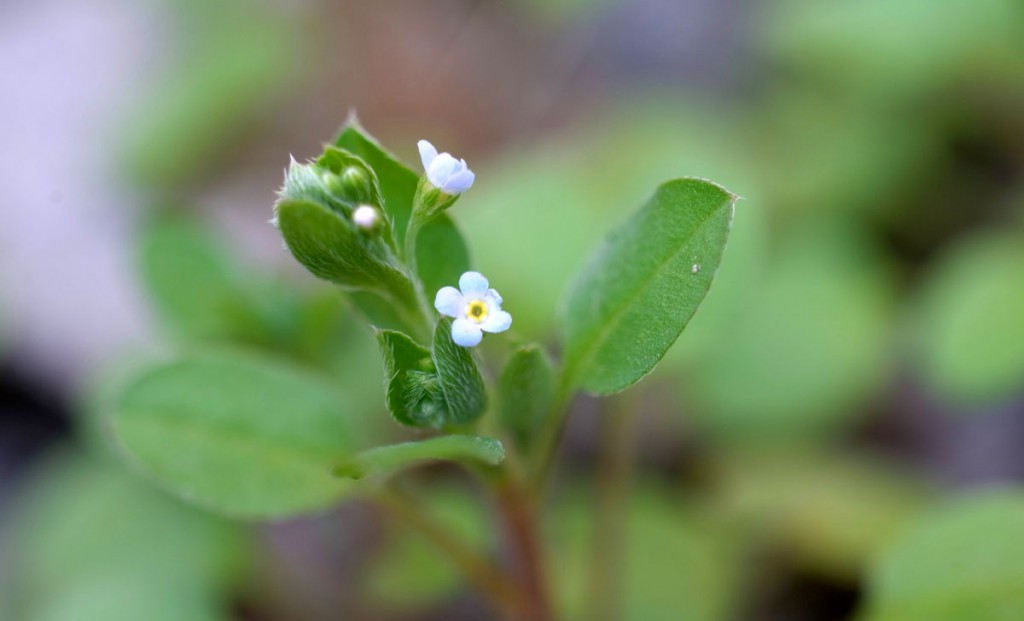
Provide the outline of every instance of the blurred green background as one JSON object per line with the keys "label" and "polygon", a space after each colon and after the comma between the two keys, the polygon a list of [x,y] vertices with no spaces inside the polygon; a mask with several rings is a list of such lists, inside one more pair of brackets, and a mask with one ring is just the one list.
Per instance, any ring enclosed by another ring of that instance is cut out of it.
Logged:
{"label": "blurred green background", "polygon": [[[469,160],[478,181],[453,210],[480,270],[499,286],[515,322],[510,339],[487,341],[483,352],[497,362],[514,341],[558,342],[560,294],[594,245],[666,179],[689,175],[710,178],[742,196],[719,277],[694,320],[649,381],[612,400],[578,399],[548,503],[550,575],[565,619],[601,619],[587,574],[601,557],[593,527],[601,422],[615,408],[639,408],[631,502],[621,510],[626,545],[613,571],[622,577],[622,619],[702,621],[1015,621],[1024,617],[1024,8],[1014,0],[900,1],[525,0],[355,1],[48,0],[0,5],[0,125],[7,137],[0,161],[5,226],[0,227],[0,618],[15,621],[421,619],[487,619],[490,610],[430,546],[357,501],[328,514],[274,525],[239,524],[190,508],[152,488],[116,456],[103,421],[122,379],[141,363],[213,343],[259,349],[328,374],[345,394],[369,444],[401,436],[384,411],[375,344],[340,297],[296,266],[266,221],[289,156],[313,158],[354,108],[366,128],[411,165],[420,137]],[[414,474],[416,488],[439,518],[487,550],[499,546],[479,490],[453,470],[437,466]]]}

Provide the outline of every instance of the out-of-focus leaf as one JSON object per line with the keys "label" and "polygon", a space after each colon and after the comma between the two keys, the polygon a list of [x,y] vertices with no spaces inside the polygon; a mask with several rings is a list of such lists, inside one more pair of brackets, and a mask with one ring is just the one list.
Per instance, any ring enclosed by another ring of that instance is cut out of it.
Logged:
{"label": "out-of-focus leaf", "polygon": [[141,242],[141,271],[151,297],[161,315],[178,334],[201,342],[213,338],[251,340],[263,330],[261,318],[256,315],[250,297],[240,284],[239,277],[221,247],[198,226],[183,219],[164,218],[157,221],[144,233]]}
{"label": "out-of-focus leaf", "polygon": [[[459,570],[426,539],[399,523],[389,537],[384,550],[374,556],[361,578],[366,581],[360,591],[367,594],[370,600],[386,610],[421,610],[455,591],[466,582]],[[430,516],[475,549],[485,550],[492,544],[488,519],[481,505],[464,491],[451,488],[433,488],[422,494],[422,502]]]}
{"label": "out-of-focus leaf", "polygon": [[934,490],[874,456],[828,452],[787,445],[770,449],[757,449],[747,446],[728,452],[719,463],[716,476],[718,509],[754,529],[772,546],[784,551],[802,568],[817,575],[829,575],[837,581],[854,584],[865,569],[897,534],[932,501]]}
{"label": "out-of-focus leaf", "polygon": [[705,357],[694,362],[687,370],[686,394],[699,406],[699,423],[717,434],[767,439],[787,435],[825,432],[843,424],[881,388],[886,377],[891,298],[891,288],[882,262],[849,225],[838,222],[794,226],[777,242],[777,254],[768,262],[763,280],[741,303],[742,309],[731,328]]}
{"label": "out-of-focus leaf", "polygon": [[1024,494],[1017,490],[983,492],[960,499],[923,517],[910,528],[885,552],[870,577],[866,619],[870,621],[978,621],[1016,621],[1024,607],[1024,530]]}
{"label": "out-of-focus leaf", "polygon": [[151,87],[140,90],[147,95],[138,106],[134,121],[129,121],[130,131],[121,132],[129,138],[123,148],[126,167],[138,181],[161,188],[169,188],[198,179],[215,167],[219,158],[228,154],[239,139],[244,139],[258,120],[264,118],[297,74],[296,46],[287,20],[248,3],[214,16],[208,13],[194,23],[183,23],[185,38],[179,46],[186,52],[174,68],[159,72],[160,77]]}
{"label": "out-of-focus leaf", "polygon": [[244,532],[238,526],[186,507],[120,470],[67,450],[48,460],[37,474],[27,480],[26,493],[14,502],[8,560],[16,564],[12,596],[9,602],[17,612],[11,617],[35,621],[91,621],[147,618],[168,619],[227,620],[228,590],[239,582],[246,557]]}
{"label": "out-of-focus leaf", "polygon": [[[621,572],[624,579],[621,618],[650,620],[727,621],[736,614],[736,590],[741,583],[742,569],[741,541],[727,522],[713,519],[689,507],[675,503],[664,490],[642,485],[630,498],[626,525],[624,563]],[[581,493],[565,498],[556,511],[553,533],[556,563],[549,568],[563,616],[568,619],[592,619],[591,595],[586,589],[588,576],[594,561],[590,553],[594,545],[592,508]]]}
{"label": "out-of-focus leaf", "polygon": [[501,442],[490,438],[460,435],[446,435],[428,439],[372,448],[358,454],[336,466],[333,473],[338,477],[358,479],[373,476],[384,476],[429,461],[445,460],[471,464],[497,465],[504,460],[505,452]]}
{"label": "out-of-focus leaf", "polygon": [[537,345],[529,345],[520,348],[513,352],[503,370],[499,381],[499,416],[504,427],[513,434],[520,446],[526,447],[533,436],[538,433],[543,422],[550,413],[555,389],[554,371],[550,360],[543,348]]}
{"label": "out-of-focus leaf", "polygon": [[340,500],[348,487],[330,476],[332,466],[351,452],[353,431],[346,415],[345,402],[330,384],[313,374],[269,358],[241,352],[207,352],[147,370],[125,389],[113,417],[115,433],[130,457],[163,487],[194,503],[224,513],[247,518],[277,518],[323,509]]}
{"label": "out-of-focus leaf", "polygon": [[651,200],[635,215],[611,234],[571,287],[566,308],[566,351],[565,372],[570,382],[592,393],[607,394],[622,390],[648,374],[678,337],[709,289],[724,250],[736,197],[717,185],[699,179],[681,179],[661,185]]}
{"label": "out-of-focus leaf", "polygon": [[909,97],[957,77],[986,72],[1012,79],[1020,70],[1021,15],[1019,5],[1011,0],[959,0],[937,4],[928,0],[907,0],[897,3],[880,0],[838,3],[822,3],[804,0],[770,4],[771,12],[758,22],[767,26],[762,39],[770,54],[828,84],[856,91],[859,98],[883,93],[888,96]]}
{"label": "out-of-focus leaf", "polygon": [[997,231],[972,238],[951,249],[932,275],[921,306],[919,328],[916,333],[922,368],[930,384],[943,395],[960,402],[990,402],[1024,392],[1024,233]]}

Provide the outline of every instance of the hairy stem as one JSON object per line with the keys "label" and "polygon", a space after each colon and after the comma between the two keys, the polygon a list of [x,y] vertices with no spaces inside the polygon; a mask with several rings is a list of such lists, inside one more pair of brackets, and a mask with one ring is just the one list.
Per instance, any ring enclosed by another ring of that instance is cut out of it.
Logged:
{"label": "hairy stem", "polygon": [[392,488],[381,488],[372,498],[399,520],[435,545],[493,605],[507,620],[516,621],[531,618],[527,616],[530,607],[523,593],[509,577],[489,560],[456,538],[445,528],[403,494]]}
{"label": "hairy stem", "polygon": [[498,506],[505,523],[508,549],[515,572],[521,586],[527,608],[521,618],[524,621],[552,621],[554,617],[549,596],[538,516],[536,498],[531,496],[524,487],[513,481],[507,479],[500,483],[497,489]]}

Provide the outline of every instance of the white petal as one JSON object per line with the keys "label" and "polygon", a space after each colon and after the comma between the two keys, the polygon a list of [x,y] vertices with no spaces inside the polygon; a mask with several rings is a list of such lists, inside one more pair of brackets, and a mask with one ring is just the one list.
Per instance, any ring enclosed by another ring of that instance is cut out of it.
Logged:
{"label": "white petal", "polygon": [[482,341],[483,334],[479,326],[473,322],[464,318],[460,318],[453,321],[452,332],[452,339],[458,345],[464,347],[474,347]]}
{"label": "white petal", "polygon": [[512,317],[507,311],[497,310],[491,312],[488,317],[479,327],[486,332],[495,333],[504,332],[510,328],[512,321]]}
{"label": "white petal", "polygon": [[441,188],[446,194],[456,195],[468,190],[473,184],[475,180],[475,174],[471,171],[466,169],[449,176]]}
{"label": "white petal", "polygon": [[437,156],[438,152],[434,146],[428,141],[424,140],[420,140],[417,144],[421,158],[422,163],[425,171],[429,170],[431,164]]}
{"label": "white petal", "polygon": [[503,299],[501,295],[494,289],[488,289],[487,294],[493,298],[499,307],[503,303]]}
{"label": "white petal", "polygon": [[437,311],[442,314],[451,317],[458,317],[462,314],[464,303],[462,294],[458,290],[453,287],[448,286],[440,289],[436,295],[434,305]]}
{"label": "white petal", "polygon": [[430,166],[427,170],[427,176],[431,183],[440,189],[445,184],[459,163],[448,153],[441,153],[432,161]]}
{"label": "white petal", "polygon": [[484,276],[478,272],[472,271],[464,273],[460,278],[459,283],[459,287],[465,297],[473,294],[482,297],[487,291],[489,284],[488,280]]}

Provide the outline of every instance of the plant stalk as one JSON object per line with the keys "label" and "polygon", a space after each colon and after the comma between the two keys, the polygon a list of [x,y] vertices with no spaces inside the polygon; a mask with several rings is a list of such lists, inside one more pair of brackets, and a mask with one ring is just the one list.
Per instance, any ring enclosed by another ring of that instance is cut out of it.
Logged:
{"label": "plant stalk", "polygon": [[520,583],[526,604],[525,614],[520,618],[524,621],[553,621],[554,616],[549,596],[545,562],[542,550],[536,498],[531,496],[525,487],[507,478],[499,484],[497,490],[497,504],[506,526],[508,548],[516,575]]}
{"label": "plant stalk", "polygon": [[399,520],[435,545],[493,605],[508,621],[518,621],[534,618],[529,616],[530,606],[523,592],[508,576],[490,561],[456,538],[443,526],[438,523],[403,494],[392,488],[382,488],[374,494],[373,499]]}

